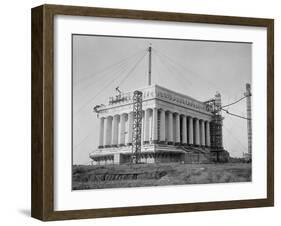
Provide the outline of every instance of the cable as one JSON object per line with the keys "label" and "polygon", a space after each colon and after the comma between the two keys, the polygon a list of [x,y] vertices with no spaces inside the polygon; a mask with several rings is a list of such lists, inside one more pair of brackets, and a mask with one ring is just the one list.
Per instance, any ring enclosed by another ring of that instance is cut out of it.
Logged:
{"label": "cable", "polygon": [[238,117],[243,119],[250,120],[252,119],[250,119],[245,117],[232,113],[231,113],[227,110],[221,108],[221,110],[225,111],[227,114]]}
{"label": "cable", "polygon": [[[126,61],[126,65],[124,62],[122,66],[120,64],[120,67],[116,71],[109,74],[107,74],[112,76],[112,74],[115,75],[119,75],[124,72],[129,68],[129,66]],[[88,88],[92,86],[94,84],[90,84],[96,81],[93,81],[85,87],[84,86],[82,91],[85,92],[87,89]],[[100,86],[100,82],[103,80],[99,80],[99,83],[94,83]],[[106,75],[101,79],[107,79],[107,75]]]}
{"label": "cable", "polygon": [[[97,96],[109,87],[109,85],[110,85],[114,82],[115,82],[117,78],[119,78],[119,75],[118,77],[114,79],[112,80],[100,89],[96,95],[94,96],[76,111],[74,114],[75,115],[81,111],[84,107],[89,105]],[[133,67],[129,72],[130,73],[126,74],[126,77],[128,77],[128,76],[136,67],[141,60],[145,55],[145,54],[139,59],[138,60]]]}
{"label": "cable", "polygon": [[[157,47],[158,54],[159,53],[171,61],[172,63],[178,67],[183,68],[181,69],[185,71],[184,72],[188,71],[190,73],[196,76],[192,77],[195,79],[199,79],[199,78],[203,79],[203,81],[208,83],[211,86],[217,90],[218,90],[221,88],[219,87],[209,80],[208,81],[207,76],[204,77],[198,73],[195,72],[191,70],[185,66],[183,64],[179,63],[170,57],[161,50],[160,51]],[[224,95],[224,96],[229,98],[229,96],[225,94]],[[182,77],[186,78],[186,76],[184,76]]]}
{"label": "cable", "polygon": [[97,72],[83,77],[79,80],[77,82],[75,85],[75,86],[82,82],[84,82],[86,80],[93,78],[93,75],[96,74],[96,75],[98,74],[103,75],[101,74],[112,68],[116,66],[118,66],[123,63],[127,60],[129,60],[136,56],[137,55],[147,50],[140,50],[133,54],[127,57],[126,57],[115,63],[105,67]]}
{"label": "cable", "polygon": [[[177,75],[181,75],[181,80],[182,78],[186,80],[189,85],[192,85],[192,82],[186,78],[187,77],[183,75],[186,75],[182,73],[184,72],[179,71],[177,67],[176,68],[177,64],[175,67],[175,63],[172,62],[174,61],[169,60],[171,59],[166,56],[160,53],[160,52],[156,50],[154,51],[155,53],[159,58],[160,60],[161,58],[163,62],[163,57],[166,58],[166,62],[170,64],[170,66],[171,66],[176,70],[173,70],[180,74]],[[162,63],[165,65],[167,64]]]}
{"label": "cable", "polygon": [[99,95],[104,91],[113,83],[114,83],[119,76],[115,76],[116,78],[111,80],[102,87],[96,94],[96,95],[91,98],[77,110],[74,114],[75,115],[80,112],[83,108],[87,106]]}
{"label": "cable", "polygon": [[236,101],[232,103],[222,106],[221,108],[228,107],[237,103],[246,98],[246,96],[243,97]]}
{"label": "cable", "polygon": [[[105,79],[109,76],[107,75],[111,75],[115,73],[114,71],[109,71],[109,69],[105,75],[105,72],[100,74],[101,75],[103,75],[104,76],[100,79],[98,79],[99,75],[98,77],[94,77],[93,74],[91,78],[95,78],[95,80],[90,81],[85,85],[87,86],[81,86],[81,89],[86,90],[86,89],[94,84],[98,84],[94,82],[97,80],[100,80]],[[125,67],[129,64],[130,64],[130,61],[136,60],[134,59],[144,51],[140,51],[142,52],[138,52],[138,54],[133,54],[135,55],[130,58],[131,59],[126,59],[126,61],[124,61],[118,64],[118,66],[115,71],[119,71],[120,69],[121,67],[121,69]],[[82,84],[76,83],[75,87],[73,88],[79,88],[80,90],[80,85]],[[113,68],[112,68],[113,70],[115,69]]]}
{"label": "cable", "polygon": [[[161,52],[161,56],[162,55],[168,59],[172,62],[173,62],[173,64],[179,67],[180,67],[186,71],[189,71],[190,73],[195,75],[194,79],[195,78],[202,77],[201,75],[193,71],[181,64],[177,62],[170,57],[168,56],[164,53],[158,49],[157,50],[160,54]],[[216,89],[218,89],[218,87],[206,79],[206,77],[204,77],[204,81],[208,83]]]}
{"label": "cable", "polygon": [[78,110],[74,112],[74,115],[78,114],[83,108],[89,105],[89,103],[90,103],[101,93],[106,90],[109,86],[110,85],[114,82],[115,82],[121,72],[121,71],[118,73],[117,73],[114,75],[112,80],[108,80],[110,81],[107,83],[102,87],[99,90],[95,95],[96,96],[94,96],[84,103]]}
{"label": "cable", "polygon": [[92,135],[91,131],[89,134],[88,132],[88,135],[83,138],[79,143],[74,145],[73,149],[76,149],[90,137],[90,135]]}
{"label": "cable", "polygon": [[[121,74],[122,73],[128,68],[126,64],[125,66],[124,65],[120,71],[119,69],[117,74],[116,72],[112,77],[112,79],[103,86],[98,91],[94,97],[92,97],[82,105],[81,106],[76,112],[75,110],[75,114],[77,114],[79,112],[93,100],[103,91],[107,89],[106,88],[116,80]],[[126,66],[126,68],[124,67]]]}
{"label": "cable", "polygon": [[231,136],[233,138],[237,141],[238,141],[238,142],[242,148],[243,148],[246,153],[247,149],[241,141],[235,136],[234,135],[225,125],[224,127],[226,132],[228,132]]}
{"label": "cable", "polygon": [[244,131],[245,128],[242,128],[238,121],[236,120],[239,120],[241,124],[241,121],[240,118],[232,117],[233,116],[229,115],[228,114],[223,112],[224,114],[224,116],[223,117],[230,122],[231,122],[232,125],[236,125],[234,126],[237,127],[241,130],[239,131]]}
{"label": "cable", "polygon": [[118,87],[124,82],[135,69],[142,60],[147,54],[147,51],[144,55],[143,53],[143,56],[139,58],[139,59],[134,66],[127,74],[120,82],[117,86]]}
{"label": "cable", "polygon": [[[158,61],[162,64],[160,65],[164,65],[164,66],[168,71],[169,74],[173,74],[174,76],[174,74],[178,76],[181,76],[177,73],[180,73],[172,64],[158,53],[156,49],[154,52],[155,52],[155,56],[157,56],[157,58],[155,58],[160,60]],[[180,81],[178,79],[178,77],[174,77],[178,80],[176,81]],[[178,72],[176,73],[173,72]],[[176,70],[173,70],[174,69]],[[182,85],[182,82],[181,83]]]}
{"label": "cable", "polygon": [[[168,66],[172,66],[171,64],[167,63],[165,63],[163,58],[158,54],[155,52],[155,57],[156,55],[158,60],[159,58],[159,62],[163,64],[161,65],[164,65],[166,69],[167,69],[169,73],[173,74],[174,71]],[[180,78],[177,77],[173,77],[178,81],[181,86],[183,85],[182,82],[183,81],[178,79]],[[180,76],[177,74],[176,74],[176,75]],[[190,85],[190,83],[187,84]]]}

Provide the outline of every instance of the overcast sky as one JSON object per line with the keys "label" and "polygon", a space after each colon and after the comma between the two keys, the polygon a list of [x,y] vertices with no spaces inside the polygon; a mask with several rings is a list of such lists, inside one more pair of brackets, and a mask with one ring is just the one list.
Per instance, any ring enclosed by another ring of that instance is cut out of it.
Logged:
{"label": "overcast sky", "polygon": [[[93,107],[98,104],[107,104],[110,96],[116,95],[115,89],[118,85],[121,91],[130,91],[147,86],[148,60],[147,48],[151,43],[152,49],[152,84],[156,84],[192,97],[201,101],[211,99],[217,91],[221,93],[223,106],[240,98],[244,95],[246,83],[251,83],[251,43],[237,43],[202,41],[155,39],[114,37],[73,35],[73,164],[89,164],[89,153],[97,148],[99,127],[97,115],[93,111]],[[247,151],[247,121],[223,113],[224,118],[223,134],[224,148],[229,151],[231,156],[240,157]],[[244,100],[228,108],[229,111],[246,117],[246,101]]]}

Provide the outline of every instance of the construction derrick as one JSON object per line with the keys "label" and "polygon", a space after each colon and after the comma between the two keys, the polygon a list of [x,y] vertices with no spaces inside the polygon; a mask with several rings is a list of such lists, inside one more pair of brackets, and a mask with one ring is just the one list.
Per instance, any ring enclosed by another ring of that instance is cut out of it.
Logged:
{"label": "construction derrick", "polygon": [[134,91],[133,100],[133,124],[132,143],[132,163],[136,163],[136,164],[140,163],[141,157],[141,141],[142,121],[142,92],[140,91]]}

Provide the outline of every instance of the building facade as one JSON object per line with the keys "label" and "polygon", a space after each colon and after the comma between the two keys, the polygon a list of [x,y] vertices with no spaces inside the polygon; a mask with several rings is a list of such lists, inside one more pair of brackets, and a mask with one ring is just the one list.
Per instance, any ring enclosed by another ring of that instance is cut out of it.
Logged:
{"label": "building facade", "polygon": [[[213,115],[207,104],[185,95],[173,91],[157,85],[152,85],[138,90],[143,93],[142,110],[143,110],[142,119],[142,130],[141,162],[146,163],[169,162],[183,162],[187,163],[198,162],[206,162],[210,161],[211,151],[211,134],[210,127]],[[133,114],[133,92],[129,92],[118,96],[110,98],[108,104],[100,106],[97,112],[99,120],[99,147],[89,154],[93,164],[119,164],[131,162],[132,150]]]}

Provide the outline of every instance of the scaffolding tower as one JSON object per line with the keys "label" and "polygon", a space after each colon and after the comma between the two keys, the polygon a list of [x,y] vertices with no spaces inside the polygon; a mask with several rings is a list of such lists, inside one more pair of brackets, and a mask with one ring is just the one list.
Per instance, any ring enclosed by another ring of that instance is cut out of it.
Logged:
{"label": "scaffolding tower", "polygon": [[222,130],[222,126],[223,118],[221,114],[221,95],[218,93],[217,93],[213,102],[213,109],[212,114],[213,112],[213,117],[212,121],[210,125],[211,142],[211,146],[212,150],[217,151],[223,150],[223,145]]}
{"label": "scaffolding tower", "polygon": [[136,163],[136,164],[140,163],[141,157],[141,141],[142,121],[142,93],[143,92],[135,90],[133,96],[133,124],[132,143],[132,163]]}
{"label": "scaffolding tower", "polygon": [[212,114],[213,114],[211,123],[210,124],[210,133],[211,151],[213,158],[214,162],[223,162],[227,161],[228,157],[228,152],[225,151],[223,147],[223,134],[222,130],[223,122],[223,118],[221,112],[222,110],[221,97],[220,93],[216,93],[215,98],[212,99],[204,103],[206,103],[207,104],[207,108],[211,110]]}

